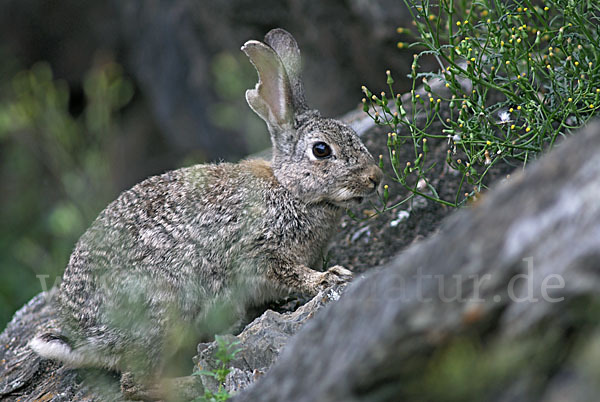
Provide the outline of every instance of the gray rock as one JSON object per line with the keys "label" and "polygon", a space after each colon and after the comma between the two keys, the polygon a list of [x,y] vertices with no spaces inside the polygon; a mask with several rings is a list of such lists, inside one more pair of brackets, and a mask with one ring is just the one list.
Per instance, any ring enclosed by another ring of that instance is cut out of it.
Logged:
{"label": "gray rock", "polygon": [[474,400],[482,401],[587,400],[598,394],[599,352],[600,274],[600,124],[595,123],[531,167],[489,192],[479,204],[452,216],[437,235],[408,249],[384,267],[368,274],[366,278],[351,284],[340,300],[326,308],[305,326],[287,346],[272,369],[250,389],[237,395],[234,401],[317,401]]}
{"label": "gray rock", "polygon": [[[224,336],[228,343],[239,341],[236,347],[241,350],[229,364],[232,371],[228,374],[225,387],[231,393],[244,389],[265,373],[272,365],[290,338],[309,320],[328,303],[339,299],[344,287],[338,286],[321,292],[311,300],[292,312],[279,313],[269,309],[249,324],[245,328],[238,336]],[[218,346],[216,342],[198,344],[198,355],[194,358],[197,368],[201,370],[214,370],[220,367],[220,362],[214,357]],[[217,382],[211,376],[201,376],[204,387],[216,393],[218,386]]]}

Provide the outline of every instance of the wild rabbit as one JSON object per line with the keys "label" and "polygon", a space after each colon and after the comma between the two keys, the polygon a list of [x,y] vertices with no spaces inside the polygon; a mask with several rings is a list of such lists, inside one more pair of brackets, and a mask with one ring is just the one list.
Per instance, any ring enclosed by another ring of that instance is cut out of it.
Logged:
{"label": "wild rabbit", "polygon": [[192,166],[149,178],[123,193],[103,211],[77,243],[64,274],[57,298],[59,320],[41,330],[29,344],[41,357],[58,360],[71,367],[100,367],[131,373],[136,381],[150,383],[163,374],[166,359],[189,337],[211,336],[233,322],[214,323],[222,317],[240,317],[249,306],[282,298],[291,291],[314,295],[321,289],[350,279],[351,272],[337,265],[322,273],[310,268],[322,265],[322,256],[346,206],[374,194],[383,175],[354,131],[339,121],[324,118],[306,105],[300,73],[300,52],[294,38],[283,29],[274,29],[266,35],[264,42],[249,40],[242,48],[257,70],[260,82],[245,94],[248,104],[267,123],[273,145],[272,161],[248,160],[235,164],[226,163]]}

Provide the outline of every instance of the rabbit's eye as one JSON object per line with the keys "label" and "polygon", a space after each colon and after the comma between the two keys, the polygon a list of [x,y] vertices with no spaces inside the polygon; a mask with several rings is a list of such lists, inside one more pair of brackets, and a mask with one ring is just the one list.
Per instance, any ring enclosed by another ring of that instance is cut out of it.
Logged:
{"label": "rabbit's eye", "polygon": [[313,155],[317,158],[322,159],[330,157],[332,152],[330,146],[323,142],[318,142],[313,145],[312,152],[313,150]]}

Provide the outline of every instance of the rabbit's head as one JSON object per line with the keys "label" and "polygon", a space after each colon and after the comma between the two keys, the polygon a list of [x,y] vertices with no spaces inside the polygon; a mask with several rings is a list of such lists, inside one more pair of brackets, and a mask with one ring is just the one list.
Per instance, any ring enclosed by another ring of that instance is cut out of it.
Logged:
{"label": "rabbit's head", "polygon": [[322,118],[318,111],[309,109],[305,100],[301,74],[301,60],[299,48],[293,36],[283,29],[273,29],[265,37],[265,43],[253,40],[247,42],[241,49],[247,54],[259,74],[259,81],[255,88],[246,91],[246,99],[251,108],[267,123],[273,145],[272,169],[276,179],[290,192],[307,203],[325,202],[342,207],[354,202],[358,202],[375,192],[382,178],[382,173],[370,154],[354,131],[338,120]]}

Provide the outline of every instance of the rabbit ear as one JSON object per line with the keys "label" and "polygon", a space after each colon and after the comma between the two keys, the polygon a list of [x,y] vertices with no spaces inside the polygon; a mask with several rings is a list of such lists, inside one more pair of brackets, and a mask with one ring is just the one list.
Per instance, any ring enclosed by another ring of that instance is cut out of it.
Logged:
{"label": "rabbit ear", "polygon": [[249,105],[268,125],[274,140],[276,134],[293,128],[294,120],[294,112],[290,82],[284,66],[280,58],[272,48],[258,41],[250,40],[244,44],[242,48],[258,72],[259,80],[255,88],[246,91],[246,99]]}
{"label": "rabbit ear", "polygon": [[265,41],[277,54],[281,60],[287,73],[290,83],[292,92],[294,108],[296,114],[300,114],[309,109],[305,99],[304,90],[301,74],[301,54],[297,43],[293,36],[285,30],[280,28],[276,28],[268,32],[265,36]]}

